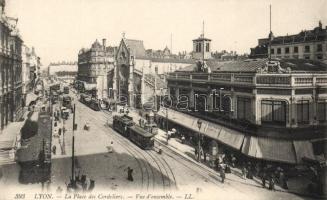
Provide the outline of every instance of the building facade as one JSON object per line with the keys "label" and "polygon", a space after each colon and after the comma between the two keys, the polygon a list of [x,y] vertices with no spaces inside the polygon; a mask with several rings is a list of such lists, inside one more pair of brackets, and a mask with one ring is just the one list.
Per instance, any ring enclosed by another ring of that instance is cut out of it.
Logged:
{"label": "building facade", "polygon": [[22,40],[18,33],[16,26],[16,24],[12,24],[12,18],[5,17],[4,8],[5,4],[3,0],[0,5],[0,38],[1,42],[0,55],[0,116],[0,126],[2,130],[9,122],[19,120],[22,116],[22,51]]}
{"label": "building facade", "polygon": [[30,83],[31,89],[35,88],[36,83],[37,83],[40,76],[41,61],[39,56],[37,55],[34,47],[31,48],[30,59]]}
{"label": "building facade", "polygon": [[109,70],[113,68],[114,63],[115,47],[106,47],[106,39],[102,39],[102,44],[100,44],[97,39],[92,45],[90,49],[84,49],[84,48],[79,51],[78,58],[78,65],[77,80],[80,84],[83,90],[90,90],[94,89],[96,92],[95,96],[100,99],[108,97],[107,90],[108,92],[107,83],[107,75]]}
{"label": "building facade", "polygon": [[166,82],[165,80],[166,76],[169,72],[173,72],[177,70],[195,63],[195,61],[190,59],[182,59],[174,58],[167,47],[164,49],[163,54],[159,54],[157,50],[155,54],[150,51],[145,49],[143,41],[123,38],[119,45],[115,59],[115,67],[108,74],[108,80],[109,98],[115,99],[115,101],[121,102],[123,101],[130,106],[140,108],[148,102],[153,103],[154,96],[158,96],[164,91],[166,91]]}
{"label": "building facade", "polygon": [[[206,128],[201,129],[201,133],[205,136],[222,145],[235,149],[248,156],[267,160],[291,163],[301,163],[303,157],[307,156],[314,159],[313,151],[314,147],[312,140],[323,142],[327,137],[325,131],[327,123],[327,65],[321,62],[299,59],[286,59],[278,61],[269,61],[265,59],[220,63],[207,61],[207,65],[211,68],[211,74],[198,70],[197,66],[191,66],[170,74],[168,78],[168,92],[173,102],[173,110],[204,119],[216,123],[208,123]],[[282,146],[284,152],[274,149],[274,145]],[[299,145],[304,145],[302,150],[298,150]]]}
{"label": "building facade", "polygon": [[327,60],[327,27],[323,28],[321,22],[319,22],[319,26],[311,30],[306,30],[302,31],[298,34],[285,36],[273,37],[271,43],[271,48],[269,48],[269,39],[265,38],[263,39],[259,39],[257,47],[251,49],[251,58],[260,58],[267,57],[271,52],[271,58],[291,58],[300,59],[323,60]]}
{"label": "building facade", "polygon": [[[28,92],[29,93],[31,90],[31,79],[30,74],[31,74],[30,70],[30,66],[31,52],[30,48],[25,45],[23,45],[22,48],[22,93],[25,100]],[[26,106],[26,101],[25,104]]]}

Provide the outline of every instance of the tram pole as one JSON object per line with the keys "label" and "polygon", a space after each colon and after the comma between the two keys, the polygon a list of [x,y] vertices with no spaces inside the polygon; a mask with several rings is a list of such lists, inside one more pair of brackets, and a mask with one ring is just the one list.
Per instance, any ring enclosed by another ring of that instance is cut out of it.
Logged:
{"label": "tram pole", "polygon": [[197,122],[197,123],[199,131],[198,132],[198,162],[201,162],[201,151],[200,153],[201,149],[201,141],[200,143],[201,139],[201,135],[200,131],[202,124],[202,122],[199,118]]}
{"label": "tram pole", "polygon": [[72,139],[72,183],[75,187],[75,172],[74,157],[74,148],[75,140],[74,136],[75,124],[75,103],[74,105],[73,120],[73,125],[72,136],[73,134]]}

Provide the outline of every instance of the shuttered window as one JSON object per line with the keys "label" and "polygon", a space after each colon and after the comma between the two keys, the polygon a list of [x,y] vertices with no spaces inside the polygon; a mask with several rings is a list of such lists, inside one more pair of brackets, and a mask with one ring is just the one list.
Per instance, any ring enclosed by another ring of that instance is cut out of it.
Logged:
{"label": "shuttered window", "polygon": [[251,106],[251,100],[248,98],[238,97],[237,100],[237,115],[238,119],[242,119],[249,120],[250,122],[251,118],[251,112],[252,114]]}
{"label": "shuttered window", "polygon": [[277,101],[263,100],[261,103],[261,120],[264,122],[270,122],[285,123],[286,119],[286,103],[282,101]]}
{"label": "shuttered window", "polygon": [[327,111],[326,106],[327,108],[327,103],[325,102],[319,102],[317,106],[317,119],[320,121],[327,121],[326,117],[327,115]]}
{"label": "shuttered window", "polygon": [[309,121],[309,101],[307,100],[302,100],[297,103],[297,121],[300,123],[308,123]]}

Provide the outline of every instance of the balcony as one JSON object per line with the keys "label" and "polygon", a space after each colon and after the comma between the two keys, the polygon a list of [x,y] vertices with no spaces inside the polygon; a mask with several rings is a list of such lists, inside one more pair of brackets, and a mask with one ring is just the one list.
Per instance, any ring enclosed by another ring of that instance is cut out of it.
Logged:
{"label": "balcony", "polygon": [[323,85],[327,85],[327,75],[310,74],[300,73],[278,74],[279,73],[271,74],[246,74],[242,75],[235,73],[215,73],[211,74],[197,73],[172,73],[168,75],[167,80],[175,81],[182,80],[180,81],[199,82],[222,83],[227,85],[232,84],[238,85],[239,84],[251,86],[251,85],[262,86],[266,87],[267,86],[285,87],[296,86],[308,86]]}

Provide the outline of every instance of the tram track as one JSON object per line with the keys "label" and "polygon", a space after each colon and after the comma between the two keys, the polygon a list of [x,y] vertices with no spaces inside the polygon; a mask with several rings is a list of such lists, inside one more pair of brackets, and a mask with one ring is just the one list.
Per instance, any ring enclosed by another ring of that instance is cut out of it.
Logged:
{"label": "tram track", "polygon": [[[163,159],[165,158],[158,157],[158,155],[153,153],[156,151],[143,150],[139,149],[139,147],[134,145],[129,145],[134,147],[132,148],[137,148],[138,153],[140,153],[144,159],[148,164],[152,172],[153,176],[153,186],[155,186],[155,175],[154,169],[158,170],[158,173],[160,177],[162,184],[163,189],[165,192],[166,188],[171,189],[177,189],[177,186],[175,176],[171,168],[168,163]],[[126,144],[126,138],[119,134],[115,136],[123,137],[122,138],[124,143]],[[103,116],[105,117],[107,121],[112,120],[112,116]],[[158,168],[153,167],[148,163],[153,162],[157,167]],[[102,112],[106,114],[110,113],[111,114],[110,112]],[[132,143],[132,142],[128,140],[128,142]],[[144,155],[148,155],[147,157]],[[156,187],[152,188],[155,189],[155,188]]]}
{"label": "tram track", "polygon": [[[101,121],[108,129],[109,127],[112,129],[113,133],[109,132],[105,133],[114,137],[115,141],[121,145],[134,159],[137,163],[138,167],[140,168],[142,181],[142,189],[146,189],[149,190],[150,188],[155,189],[156,179],[154,172],[154,169],[157,169],[160,173],[160,181],[164,190],[167,188],[171,189],[174,186],[177,190],[177,185],[174,173],[169,165],[166,160],[159,160],[158,155],[152,155],[157,151],[142,150],[137,146],[129,140],[114,130],[109,126],[110,120],[111,122],[113,116],[111,112],[107,111],[99,111],[104,118],[98,118],[93,115],[89,115],[96,121]],[[208,179],[208,172],[211,179],[207,181],[209,181],[215,184],[219,183],[218,182],[218,175],[202,167],[187,159],[182,156],[178,153],[170,149],[157,139],[155,139],[155,142],[160,144],[165,149],[164,154],[183,165],[187,168],[202,176],[203,178]],[[153,167],[150,163],[154,163],[158,168]],[[91,109],[83,104],[84,109]],[[185,161],[181,163],[181,160],[176,158],[176,156]],[[190,167],[189,163],[193,163],[192,167]],[[196,166],[197,170],[193,167]]]}
{"label": "tram track", "polygon": [[[149,190],[151,186],[151,184],[153,189],[154,189],[154,178],[153,171],[149,166],[149,164],[142,159],[139,159],[144,156],[142,154],[138,152],[138,150],[131,146],[134,146],[128,143],[124,140],[125,138],[119,134],[119,133],[113,129],[112,130],[116,133],[118,133],[118,134],[110,134],[111,137],[112,135],[115,139],[115,143],[116,142],[127,151],[129,155],[133,157],[134,159],[138,164],[139,168],[141,172],[142,185],[141,189],[143,190],[146,186],[146,190]],[[101,119],[95,119],[104,122],[106,127],[109,127],[108,120],[110,120],[110,116],[109,118],[105,117],[106,121],[104,121]],[[150,171],[152,173],[152,185],[151,183],[150,179],[151,179]],[[107,136],[109,133],[110,132],[106,132]],[[93,116],[92,116],[93,118],[95,117]]]}
{"label": "tram track", "polygon": [[[122,136],[116,131],[113,129],[112,129],[116,134],[112,134],[112,136],[114,136],[117,142],[124,148],[128,151],[129,151],[132,156],[137,159],[138,162],[143,164],[144,167],[140,166],[140,170],[143,171],[144,168],[146,170],[147,178],[147,190],[149,190],[150,186],[150,179],[151,179],[150,175],[150,171],[151,171],[152,177],[152,189],[155,189],[155,179],[154,172],[152,167],[149,163],[147,158],[139,151],[138,147],[134,147],[134,144],[128,140],[127,142],[126,139],[126,138]],[[105,117],[107,121],[111,119],[106,117]],[[137,157],[134,155],[138,155],[138,157]],[[139,159],[140,157],[144,159]],[[109,126],[109,124],[106,125]]]}

